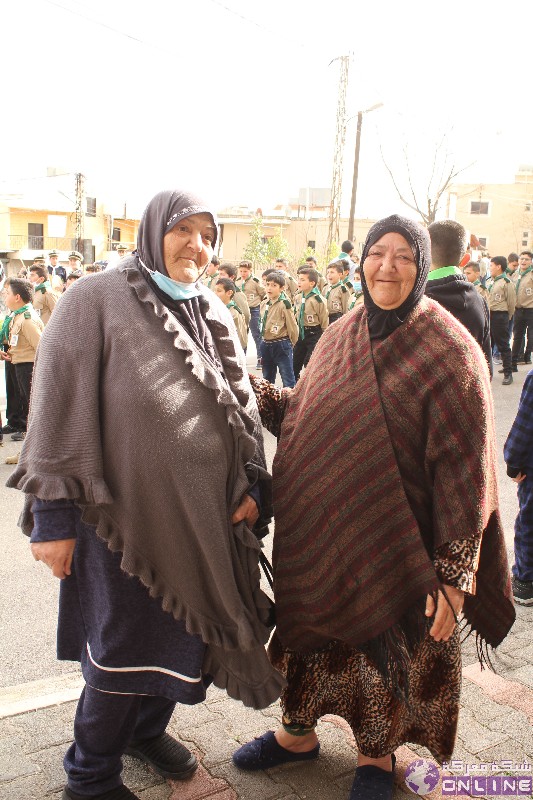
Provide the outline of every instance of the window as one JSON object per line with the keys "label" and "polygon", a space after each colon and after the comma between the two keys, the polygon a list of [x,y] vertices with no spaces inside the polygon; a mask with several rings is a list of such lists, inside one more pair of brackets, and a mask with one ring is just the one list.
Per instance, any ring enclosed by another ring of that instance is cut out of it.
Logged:
{"label": "window", "polygon": [[96,198],[86,197],[86,216],[96,217]]}
{"label": "window", "polygon": [[523,247],[527,247],[529,246],[529,242],[530,232],[528,231],[523,231],[522,238],[521,246]]}
{"label": "window", "polygon": [[526,212],[530,212],[531,210],[531,203],[530,205],[529,203],[525,205],[525,210]]}
{"label": "window", "polygon": [[44,246],[44,235],[43,224],[37,223],[28,223],[28,248],[32,250],[42,250]]}
{"label": "window", "polygon": [[316,240],[309,240],[307,244],[308,247],[314,250],[316,247]]}
{"label": "window", "polygon": [[481,236],[477,237],[480,245],[483,249],[486,249],[488,245],[487,246],[488,238],[486,237],[479,237]]}
{"label": "window", "polygon": [[529,231],[524,231],[522,235],[523,237],[523,238],[527,239],[529,236]]}
{"label": "window", "polygon": [[115,242],[120,242],[121,240],[121,229],[116,227],[113,227],[112,232],[112,241]]}
{"label": "window", "polygon": [[489,212],[489,203],[484,201],[471,201],[470,214],[482,214],[487,215]]}

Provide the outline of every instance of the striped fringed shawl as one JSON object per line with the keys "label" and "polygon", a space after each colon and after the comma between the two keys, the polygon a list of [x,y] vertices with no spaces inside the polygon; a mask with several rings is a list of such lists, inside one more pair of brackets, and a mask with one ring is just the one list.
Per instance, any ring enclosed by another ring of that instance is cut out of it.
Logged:
{"label": "striped fringed shawl", "polygon": [[451,540],[483,536],[475,596],[466,596],[464,610],[467,622],[486,644],[499,645],[515,621],[506,553],[498,508],[494,427],[488,370],[481,350],[465,328],[435,302],[424,298],[403,324],[385,340],[370,343],[364,307],[357,308],[325,332],[317,346],[310,363],[289,399],[273,470],[275,519],[274,564],[278,634],[284,647],[297,650],[316,649],[335,639],[359,646],[390,630],[439,585],[431,559],[436,548]]}

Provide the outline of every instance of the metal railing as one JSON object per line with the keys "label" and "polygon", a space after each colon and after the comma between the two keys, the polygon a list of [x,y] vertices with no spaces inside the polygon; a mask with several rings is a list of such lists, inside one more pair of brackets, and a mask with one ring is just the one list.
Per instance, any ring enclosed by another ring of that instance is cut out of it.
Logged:
{"label": "metal railing", "polygon": [[48,251],[54,249],[61,251],[70,251],[75,249],[76,240],[72,238],[60,237],[54,237],[18,235],[10,235],[4,239],[0,239],[0,251],[11,252],[22,250],[31,250]]}

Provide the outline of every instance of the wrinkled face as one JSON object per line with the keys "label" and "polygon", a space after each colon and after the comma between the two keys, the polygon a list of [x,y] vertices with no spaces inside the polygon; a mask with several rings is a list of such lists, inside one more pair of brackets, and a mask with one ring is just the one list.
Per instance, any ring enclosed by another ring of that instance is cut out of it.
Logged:
{"label": "wrinkled face", "polygon": [[170,278],[183,283],[193,283],[198,279],[199,273],[210,262],[213,255],[213,244],[215,240],[216,232],[211,215],[207,213],[202,213],[189,216],[181,220],[164,236],[163,245],[164,263]]}
{"label": "wrinkled face", "polygon": [[363,269],[369,293],[372,299],[377,306],[385,310],[391,310],[399,307],[407,299],[415,284],[417,269],[412,249],[406,239],[400,234],[396,232],[391,232],[386,234],[374,244],[370,248],[364,263]]}

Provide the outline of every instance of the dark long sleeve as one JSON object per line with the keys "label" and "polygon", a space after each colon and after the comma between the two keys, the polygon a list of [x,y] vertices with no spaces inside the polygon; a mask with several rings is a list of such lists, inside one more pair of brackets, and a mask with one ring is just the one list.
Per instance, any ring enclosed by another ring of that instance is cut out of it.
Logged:
{"label": "dark long sleeve", "polygon": [[46,501],[36,497],[32,506],[34,526],[30,539],[32,543],[62,540],[76,537],[76,523],[79,512],[74,504],[70,501],[65,499]]}

